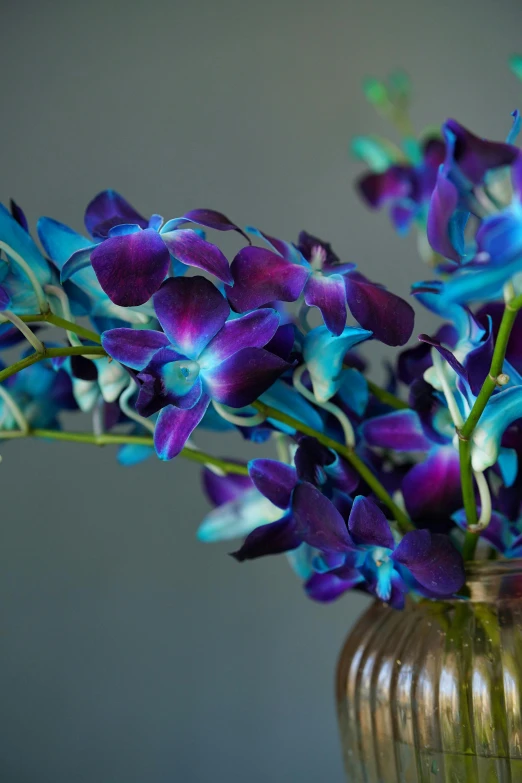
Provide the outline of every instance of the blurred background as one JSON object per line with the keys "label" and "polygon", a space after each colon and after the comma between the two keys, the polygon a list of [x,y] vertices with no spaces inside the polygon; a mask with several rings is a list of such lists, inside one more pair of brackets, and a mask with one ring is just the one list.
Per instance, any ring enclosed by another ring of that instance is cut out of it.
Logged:
{"label": "blurred background", "polygon": [[[275,235],[293,240],[302,227],[330,241],[343,259],[358,262],[366,274],[406,296],[412,280],[426,276],[412,241],[396,238],[385,215],[371,215],[357,199],[352,183],[362,167],[349,159],[348,144],[353,134],[393,132],[362,99],[361,80],[401,68],[412,74],[416,95],[413,117],[417,129],[454,115],[480,135],[503,139],[510,125],[510,111],[522,105],[522,84],[507,70],[508,55],[522,50],[521,0],[263,0],[200,0],[56,2],[52,0],[0,1],[0,137],[1,145],[0,198],[18,200],[32,221],[45,213],[81,230],[84,206],[101,188],[117,188],[143,213],[173,217],[198,206],[219,209],[241,224],[254,224]],[[241,783],[340,783],[343,779],[333,700],[334,667],[342,641],[368,599],[353,594],[328,607],[310,603],[283,558],[240,566],[226,555],[230,547],[198,543],[194,533],[207,508],[196,465],[178,460],[167,465],[153,459],[135,468],[118,467],[114,451],[73,444],[15,442],[2,445],[0,548],[0,774],[1,783]],[[255,452],[238,437],[200,439],[198,444],[218,453],[249,457]],[[430,328],[428,318],[420,316],[416,332]]]}

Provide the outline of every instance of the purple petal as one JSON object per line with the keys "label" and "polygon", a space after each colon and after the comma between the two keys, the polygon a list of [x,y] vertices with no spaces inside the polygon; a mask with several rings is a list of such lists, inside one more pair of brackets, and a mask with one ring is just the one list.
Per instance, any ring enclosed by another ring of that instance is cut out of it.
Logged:
{"label": "purple petal", "polygon": [[295,326],[291,323],[287,323],[279,326],[274,336],[264,347],[271,353],[275,354],[286,361],[289,361],[293,348],[295,340]]}
{"label": "purple petal", "polygon": [[302,291],[310,271],[304,267],[287,261],[271,251],[264,248],[250,246],[239,251],[231,265],[232,274],[235,282],[234,287],[227,290],[227,295],[234,309],[240,312],[252,310],[275,301],[282,301],[289,302],[297,300]]}
{"label": "purple petal", "polygon": [[253,486],[253,482],[249,476],[238,475],[234,474],[218,475],[208,468],[204,468],[202,475],[202,481],[205,493],[213,505],[218,507],[230,501],[234,501]]}
{"label": "purple petal", "polygon": [[10,211],[12,216],[21,227],[27,232],[29,232],[29,227],[27,219],[24,212],[18,204],[12,199],[10,199]]}
{"label": "purple petal", "polygon": [[292,493],[298,481],[295,468],[275,460],[261,458],[253,460],[248,465],[250,478],[258,490],[275,505],[281,509],[285,509],[289,507]]}
{"label": "purple petal", "polygon": [[469,352],[465,358],[465,368],[472,393],[476,396],[478,395],[486,378],[489,373],[494,349],[494,342],[493,331],[489,323],[489,332],[485,340]]}
{"label": "purple petal", "polygon": [[233,279],[227,259],[217,246],[201,238],[194,230],[184,229],[162,233],[161,236],[171,254],[179,261],[187,265],[202,269],[227,284],[233,285]]}
{"label": "purple petal", "polygon": [[257,528],[248,535],[242,547],[231,555],[240,562],[264,556],[277,554],[295,549],[302,543],[301,539],[296,531],[293,523],[291,517],[284,517],[283,519]]}
{"label": "purple petal", "polygon": [[198,403],[191,408],[183,410],[170,405],[161,410],[155,425],[154,438],[154,444],[158,457],[163,460],[169,460],[178,455],[183,448],[186,442],[203,417],[210,401],[207,395],[203,394]]}
{"label": "purple petal", "polygon": [[407,532],[391,556],[394,561],[405,566],[419,583],[433,594],[439,596],[450,596],[459,590],[465,582],[465,573],[462,558],[447,536],[436,534],[432,534],[427,530],[416,530]]}
{"label": "purple petal", "polygon": [[74,355],[70,357],[71,374],[76,378],[87,381],[96,381],[98,378],[98,373],[96,363],[89,359],[83,356],[76,356]]}
{"label": "purple petal", "polygon": [[352,568],[351,572],[345,572],[341,577],[333,572],[325,573],[318,573],[311,576],[307,581],[305,585],[305,589],[308,596],[314,600],[325,603],[332,602],[345,592],[353,588],[365,580],[358,570]]}
{"label": "purple petal", "polygon": [[522,196],[522,153],[519,152],[512,166],[511,171],[512,182],[514,191],[520,199]]}
{"label": "purple petal", "polygon": [[[213,471],[208,468],[204,468],[202,475],[202,482],[205,493],[213,506],[218,507],[236,500],[253,487],[253,483],[248,476],[233,474],[218,475]],[[244,466],[244,462],[236,464]]]}
{"label": "purple petal", "polygon": [[311,546],[325,552],[344,552],[353,548],[353,543],[348,532],[345,520],[330,500],[323,495],[318,489],[308,482],[301,482],[294,491],[292,502],[292,507],[296,529],[303,540]]}
{"label": "purple petal", "polygon": [[[515,367],[519,373],[522,373],[522,312],[519,312],[516,317],[508,344],[506,354],[507,361]],[[490,302],[485,305],[477,312],[476,316],[478,320],[487,325],[490,317],[492,324],[493,337],[496,342],[504,309],[502,302]]]}
{"label": "purple petal", "polygon": [[334,453],[318,442],[316,438],[305,436],[300,439],[298,447],[294,456],[294,462],[299,479],[315,485],[324,483],[325,479],[324,467],[333,462],[335,458]]}
{"label": "purple petal", "polygon": [[394,544],[394,539],[388,521],[383,513],[372,499],[360,495],[355,498],[349,519],[348,526],[350,532],[355,542],[363,545],[383,547],[393,550]]}
{"label": "purple petal", "polygon": [[412,187],[412,168],[398,165],[389,167],[385,172],[379,173],[372,173],[365,175],[358,181],[357,186],[363,198],[370,207],[378,209],[387,201],[405,197],[409,195]]}
{"label": "purple petal", "polygon": [[446,361],[459,377],[466,381],[468,381],[467,371],[466,370],[451,351],[442,345],[437,339],[421,333],[418,338],[422,342],[435,347],[444,360]]}
{"label": "purple petal", "polygon": [[103,333],[101,338],[103,348],[112,358],[135,370],[142,370],[147,366],[156,351],[170,344],[167,336],[161,332],[150,330],[143,330],[127,328],[117,328]]}
{"label": "purple petal", "polygon": [[432,248],[442,256],[460,263],[461,257],[454,247],[450,239],[450,221],[456,211],[459,200],[458,190],[442,171],[438,175],[436,185],[432,195],[428,214],[427,227],[427,237]]}
{"label": "purple petal", "polygon": [[454,120],[450,119],[444,125],[445,136],[449,132],[453,138],[453,159],[467,179],[474,184],[480,184],[489,170],[512,164],[518,155],[518,149],[508,144],[488,141],[477,137]]}
{"label": "purple petal", "polygon": [[208,391],[215,400],[235,408],[240,408],[252,403],[272,385],[291,365],[278,357],[261,348],[244,348],[234,354],[219,365],[210,369],[202,368],[202,375]]}
{"label": "purple petal", "polygon": [[337,274],[326,276],[312,272],[305,285],[304,292],[304,298],[307,305],[317,307],[321,312],[325,324],[331,333],[337,336],[341,334],[346,323],[346,292],[343,277]]}
{"label": "purple petal", "polygon": [[416,411],[410,410],[400,410],[395,412],[372,418],[363,423],[361,430],[363,436],[369,445],[393,450],[398,452],[403,451],[425,451],[430,449],[432,445],[431,441],[425,436],[420,418]]}
{"label": "purple petal", "polygon": [[136,224],[144,229],[148,227],[148,221],[133,208],[120,194],[113,190],[107,190],[98,194],[88,205],[85,214],[85,225],[89,233],[95,238],[103,239],[107,237],[110,229],[116,225],[125,224]]}
{"label": "purple petal", "polygon": [[[350,495],[358,487],[360,480],[359,475],[346,461],[335,455],[334,461],[330,464],[326,465],[325,470],[326,474],[343,493]],[[337,506],[341,510],[337,504]]]}
{"label": "purple petal", "polygon": [[210,281],[200,276],[186,278],[170,278],[164,282],[160,289],[154,296],[154,306],[159,322],[173,345],[190,358],[197,358],[208,343],[224,325],[231,310],[224,297]]}
{"label": "purple petal", "polygon": [[450,515],[462,505],[462,497],[460,479],[460,469],[458,452],[449,444],[448,446],[433,449],[426,459],[414,466],[405,476],[402,483],[402,491],[407,510],[411,517],[419,520]]}
{"label": "purple petal", "polygon": [[206,209],[196,209],[188,212],[183,216],[186,221],[190,222],[220,231],[237,231],[250,243],[249,237],[242,229],[227,218],[224,214],[214,210]]}
{"label": "purple petal", "polygon": [[412,201],[406,200],[403,202],[397,203],[392,206],[390,210],[390,217],[393,224],[398,233],[402,235],[405,235],[410,227],[418,211],[418,206]]}
{"label": "purple petal", "polygon": [[170,263],[170,255],[159,234],[150,228],[136,233],[110,238],[95,247],[91,255],[91,263],[102,289],[115,304],[126,307],[134,307],[145,303],[158,290],[168,271]]}
{"label": "purple petal", "polygon": [[274,336],[279,324],[279,315],[275,310],[266,308],[248,313],[240,317],[227,321],[217,334],[209,343],[202,353],[199,360],[201,367],[219,364],[243,348],[252,347],[264,347]]}
{"label": "purple petal", "polygon": [[344,276],[348,306],[353,315],[361,326],[372,331],[376,338],[388,345],[395,346],[405,344],[409,339],[413,330],[415,315],[413,309],[406,301],[378,285],[371,282],[358,273],[354,272]]}

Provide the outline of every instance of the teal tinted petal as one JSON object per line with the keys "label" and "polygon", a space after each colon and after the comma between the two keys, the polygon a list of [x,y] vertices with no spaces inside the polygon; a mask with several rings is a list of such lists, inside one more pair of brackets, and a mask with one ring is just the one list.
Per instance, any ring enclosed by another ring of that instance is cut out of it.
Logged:
{"label": "teal tinted petal", "polygon": [[372,332],[359,327],[346,327],[339,336],[333,336],[325,326],[319,326],[309,332],[304,341],[303,353],[312,382],[315,396],[319,402],[327,402],[339,389],[343,380],[341,374],[344,357],[347,351],[357,344],[371,337]]}
{"label": "teal tinted petal", "polygon": [[499,456],[501,440],[505,431],[513,422],[522,417],[522,386],[507,389],[496,394],[489,401],[472,437],[472,465],[474,470],[483,471],[497,462]]}
{"label": "teal tinted petal", "polygon": [[501,448],[499,453],[498,464],[505,487],[510,487],[514,484],[518,471],[518,459],[517,452],[513,449]]}
{"label": "teal tinted petal", "polygon": [[[31,269],[41,284],[51,283],[51,271],[48,263],[29,234],[24,229],[11,215],[9,211],[0,203],[0,242],[4,243],[21,256]],[[12,264],[12,270],[13,274],[26,282],[27,280],[25,273],[18,265]]]}
{"label": "teal tinted petal", "polygon": [[297,549],[287,552],[286,555],[289,563],[293,570],[300,579],[307,580],[315,573],[314,568],[312,566],[313,561],[318,551],[306,543],[302,543]]}
{"label": "teal tinted petal", "polygon": [[143,445],[131,444],[124,444],[118,451],[117,459],[119,464],[126,466],[132,466],[140,463],[147,459],[155,453],[153,447]]}
{"label": "teal tinted petal", "polygon": [[401,152],[385,139],[377,136],[359,136],[352,139],[351,146],[352,155],[359,160],[364,161],[369,168],[373,171],[379,173],[386,171],[389,166],[396,162],[400,156],[396,153]]}
{"label": "teal tinted petal", "polygon": [[347,407],[359,416],[363,415],[366,409],[369,398],[369,392],[367,380],[364,377],[358,370],[351,368],[342,371],[341,378],[341,383],[338,394]]}
{"label": "teal tinted petal", "polygon": [[[324,427],[322,419],[317,410],[309,403],[292,387],[280,380],[277,380],[268,391],[260,396],[260,401],[292,417],[314,429],[323,432]],[[288,434],[295,434],[295,430],[287,425],[272,419],[268,419],[268,422],[278,429]]]}
{"label": "teal tinted petal", "polygon": [[509,65],[511,70],[518,78],[522,80],[522,55],[517,54],[510,57],[509,61]]}
{"label": "teal tinted petal", "polygon": [[235,498],[213,509],[205,518],[198,529],[197,534],[198,539],[205,542],[213,542],[232,539],[245,536],[258,527],[274,522],[282,518],[285,512],[274,505],[255,488],[250,488]]}

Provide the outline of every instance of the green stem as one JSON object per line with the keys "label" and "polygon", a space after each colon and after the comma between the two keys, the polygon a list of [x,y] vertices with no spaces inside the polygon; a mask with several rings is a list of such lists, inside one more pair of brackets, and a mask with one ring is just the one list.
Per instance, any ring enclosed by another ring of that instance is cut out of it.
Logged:
{"label": "green stem", "polygon": [[101,346],[80,346],[57,348],[48,348],[44,346],[44,353],[36,352],[6,368],[0,372],[0,382],[22,370],[44,359],[63,356],[80,355],[91,355],[104,356],[107,354]]}
{"label": "green stem", "polygon": [[371,381],[367,380],[369,390],[377,399],[391,407],[399,410],[408,409],[410,406],[405,402],[386,390],[380,387]]}
{"label": "green stem", "polygon": [[396,504],[383,486],[369,468],[357,455],[355,451],[312,428],[298,420],[276,409],[257,400],[251,405],[269,418],[279,421],[306,435],[313,437],[326,447],[331,449],[348,461],[373,491],[378,498],[386,505],[393,515],[401,532],[405,533],[415,528],[404,511]]}
{"label": "green stem", "polygon": [[[138,445],[154,447],[153,436],[141,436],[121,434],[106,434],[96,435],[92,433],[80,432],[66,432],[57,430],[33,429],[24,434],[16,430],[0,432],[0,439],[8,439],[24,437],[33,437],[51,440],[84,443],[98,446],[113,445]],[[215,457],[194,449],[185,448],[180,452],[180,456],[205,465],[212,465],[226,472],[241,475],[248,475],[248,469],[246,465],[242,465]]]}
{"label": "green stem", "polygon": [[58,316],[49,311],[45,313],[24,315],[19,316],[20,320],[26,323],[39,322],[45,322],[74,333],[75,334],[98,344],[101,343],[100,335],[95,332],[81,326]]}
{"label": "green stem", "polygon": [[[513,326],[519,311],[522,307],[522,295],[519,295],[506,304],[499,329],[489,372],[466,420],[458,433],[459,439],[459,449],[461,482],[464,505],[468,527],[477,524],[477,518],[471,460],[471,447],[470,440],[477,425],[497,385],[498,377],[502,372],[504,362],[509,340]],[[467,531],[463,547],[463,556],[465,560],[473,559],[479,538],[479,534]]]}

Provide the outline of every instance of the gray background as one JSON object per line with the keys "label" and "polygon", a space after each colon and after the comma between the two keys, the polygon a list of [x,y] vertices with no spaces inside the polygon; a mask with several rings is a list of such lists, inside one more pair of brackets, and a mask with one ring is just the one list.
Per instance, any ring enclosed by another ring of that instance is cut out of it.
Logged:
{"label": "gray background", "polygon": [[[347,158],[348,139],[356,133],[389,131],[362,99],[360,84],[366,74],[384,75],[399,65],[412,74],[417,90],[414,118],[417,128],[454,114],[482,135],[505,136],[511,110],[522,104],[522,85],[507,71],[507,56],[522,48],[521,0],[400,1],[384,0],[149,2],[2,2],[0,22],[0,198],[19,200],[32,220],[45,213],[80,229],[84,205],[101,188],[116,187],[145,214],[157,211],[170,218],[198,205],[219,208],[241,224],[252,223],[291,240],[303,226],[331,240],[346,260],[355,260],[372,276],[406,295],[411,279],[425,276],[412,242],[396,239],[385,218],[367,213],[351,189],[359,167]],[[354,595],[326,608],[307,601],[283,558],[240,567],[225,555],[229,547],[200,545],[193,534],[207,508],[196,467],[180,460],[166,465],[152,460],[134,470],[117,467],[113,452],[84,446],[20,442],[2,446],[0,573],[0,780],[4,783],[161,783],[171,782],[340,783],[342,775],[332,696],[333,669],[341,642],[366,600]],[[199,440],[211,450],[247,454],[239,438]]]}

